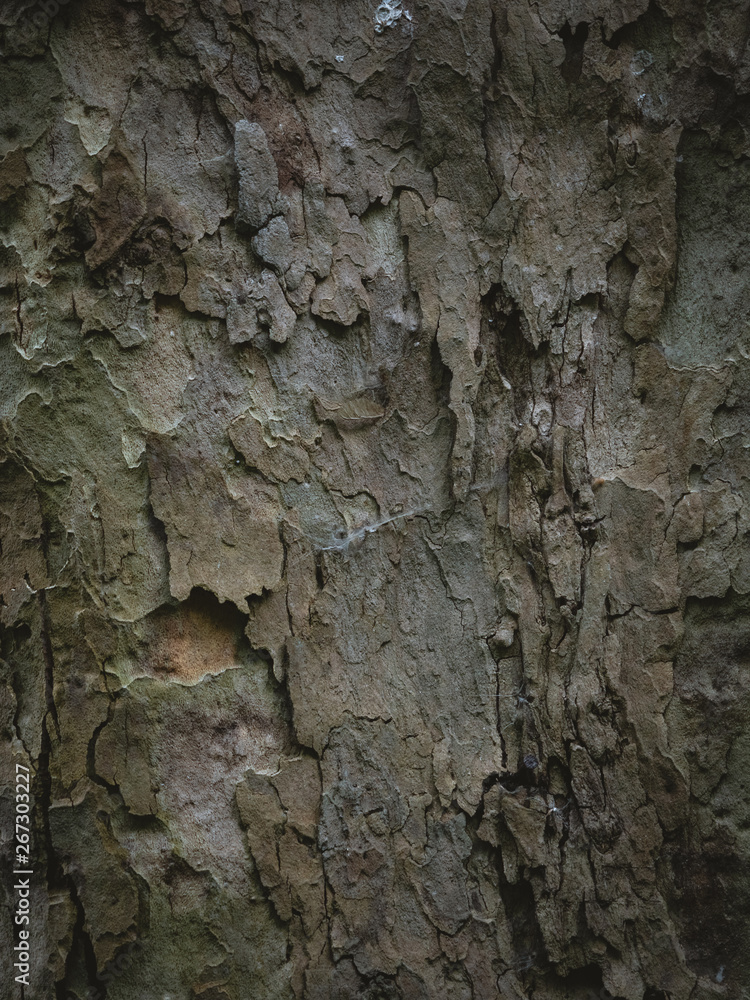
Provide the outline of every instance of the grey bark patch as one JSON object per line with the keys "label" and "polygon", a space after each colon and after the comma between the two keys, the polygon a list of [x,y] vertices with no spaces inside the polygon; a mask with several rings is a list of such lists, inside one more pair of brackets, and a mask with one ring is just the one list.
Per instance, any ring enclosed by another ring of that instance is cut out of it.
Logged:
{"label": "grey bark patch", "polygon": [[235,160],[239,177],[239,199],[237,221],[253,229],[260,229],[266,224],[274,211],[278,194],[278,172],[263,129],[259,124],[241,120],[235,126]]}

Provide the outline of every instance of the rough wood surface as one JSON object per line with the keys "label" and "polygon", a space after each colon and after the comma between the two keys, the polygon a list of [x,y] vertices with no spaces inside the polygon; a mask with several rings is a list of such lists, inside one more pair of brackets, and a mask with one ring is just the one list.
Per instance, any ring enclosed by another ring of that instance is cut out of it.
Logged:
{"label": "rough wood surface", "polygon": [[[12,865],[13,760],[31,764],[34,802],[30,998],[74,1000],[743,1000],[750,989],[750,663],[750,506],[748,502],[750,315],[750,9],[732,0],[160,0],[9,0],[1,5],[0,122],[0,618],[5,860]],[[17,939],[9,874],[0,933],[7,954]]]}

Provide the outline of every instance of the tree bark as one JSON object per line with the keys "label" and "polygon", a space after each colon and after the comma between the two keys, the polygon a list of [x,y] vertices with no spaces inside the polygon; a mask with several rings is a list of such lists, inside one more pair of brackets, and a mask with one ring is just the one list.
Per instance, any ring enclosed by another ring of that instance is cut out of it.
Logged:
{"label": "tree bark", "polygon": [[[0,691],[3,724],[4,952],[28,929],[28,977],[6,974],[3,996],[89,1000],[522,1000],[741,1000],[750,988],[748,827],[750,595],[748,237],[750,221],[748,4],[719,0],[338,0],[15,0],[2,5],[0,436]],[[30,922],[20,922],[18,811],[17,765],[31,769]]]}

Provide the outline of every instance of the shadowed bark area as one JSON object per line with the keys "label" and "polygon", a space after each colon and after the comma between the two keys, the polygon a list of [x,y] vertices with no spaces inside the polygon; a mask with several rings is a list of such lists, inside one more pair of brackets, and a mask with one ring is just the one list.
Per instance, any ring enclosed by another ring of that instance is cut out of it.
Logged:
{"label": "shadowed bark area", "polygon": [[[262,0],[12,0],[0,9],[0,695],[4,872],[13,869],[14,762],[32,768],[30,969],[23,997],[90,1000],[743,1000],[750,988],[750,651],[750,326],[750,68],[748,4],[705,0]],[[8,955],[18,939],[12,876],[3,879],[0,938]]]}

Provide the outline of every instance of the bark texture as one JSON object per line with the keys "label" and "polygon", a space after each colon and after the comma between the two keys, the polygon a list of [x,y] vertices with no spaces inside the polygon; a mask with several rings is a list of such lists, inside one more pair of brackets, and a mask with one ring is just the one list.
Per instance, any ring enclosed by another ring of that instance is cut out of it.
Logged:
{"label": "bark texture", "polygon": [[[750,672],[749,358],[750,72],[748,3],[726,0],[327,0],[74,0],[64,5],[3,2],[0,140],[1,631],[0,691],[7,788],[15,759],[30,760],[34,775],[32,997],[73,1000],[492,1000],[741,1000],[750,988]],[[3,952],[14,945],[11,881],[4,881]],[[3,800],[6,859],[11,864],[12,794]]]}

